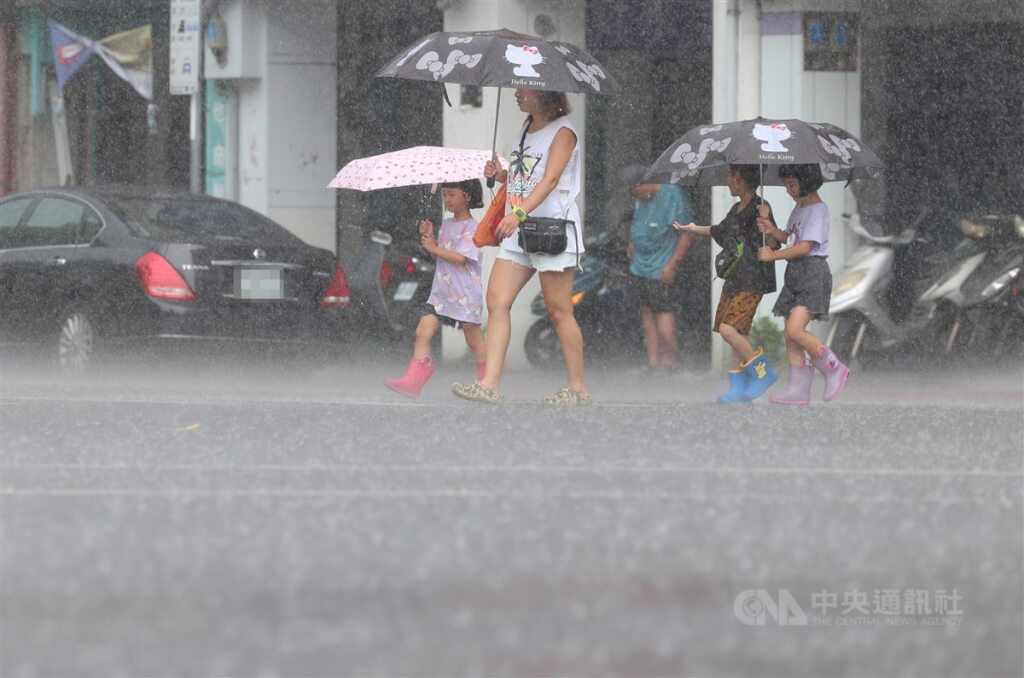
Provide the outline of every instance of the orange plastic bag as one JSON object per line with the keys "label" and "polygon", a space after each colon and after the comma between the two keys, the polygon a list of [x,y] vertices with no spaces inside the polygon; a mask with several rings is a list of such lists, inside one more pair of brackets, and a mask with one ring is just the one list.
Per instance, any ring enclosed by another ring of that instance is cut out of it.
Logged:
{"label": "orange plastic bag", "polygon": [[477,247],[498,246],[499,241],[495,233],[495,229],[505,215],[506,197],[507,193],[505,184],[502,184],[483,217],[479,222],[473,237],[473,242]]}

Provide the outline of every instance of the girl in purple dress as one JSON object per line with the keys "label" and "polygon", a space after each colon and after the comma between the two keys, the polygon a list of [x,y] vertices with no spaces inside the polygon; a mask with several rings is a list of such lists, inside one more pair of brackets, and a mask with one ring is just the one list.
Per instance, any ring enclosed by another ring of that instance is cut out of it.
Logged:
{"label": "girl in purple dress", "polygon": [[474,354],[478,379],[483,375],[486,356],[486,349],[481,327],[482,293],[481,270],[482,251],[472,243],[477,224],[469,209],[482,207],[482,189],[478,179],[443,184],[442,192],[446,210],[452,213],[452,218],[444,220],[435,239],[433,223],[425,219],[419,223],[422,246],[437,262],[430,295],[422,310],[423,314],[415,331],[414,352],[405,375],[400,379],[384,379],[385,386],[411,398],[416,398],[436,369],[429,352],[432,339],[442,325],[462,329],[467,344]]}

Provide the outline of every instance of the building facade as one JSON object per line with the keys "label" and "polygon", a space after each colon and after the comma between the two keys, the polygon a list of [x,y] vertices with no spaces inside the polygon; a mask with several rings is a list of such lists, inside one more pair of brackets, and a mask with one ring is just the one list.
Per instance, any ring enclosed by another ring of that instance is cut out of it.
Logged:
{"label": "building facade", "polygon": [[[437,84],[374,78],[375,70],[403,48],[429,32],[506,28],[582,45],[617,76],[625,91],[617,97],[571,97],[573,120],[582,132],[586,180],[582,203],[586,231],[619,230],[630,203],[617,172],[625,165],[650,162],[678,135],[697,124],[763,116],[832,122],[861,137],[887,163],[884,178],[860,190],[829,184],[821,191],[833,214],[831,267],[837,272],[856,243],[842,225],[843,213],[870,213],[891,230],[900,230],[925,208],[937,214],[925,225],[938,233],[952,233],[955,213],[1024,208],[1024,5],[993,0],[640,0],[537,0],[362,3],[351,0],[203,0],[204,21],[214,17],[226,31],[226,46],[219,59],[205,48],[204,183],[207,192],[234,199],[272,217],[308,241],[353,257],[367,228],[402,229],[423,209],[422,190],[358,193],[324,188],[337,169],[354,158],[419,144],[490,148],[494,129],[498,90],[448,86],[449,108]],[[17,0],[0,10],[0,193],[58,182],[52,103],[46,92],[52,73],[44,20],[51,17],[94,39],[146,22],[153,25],[156,126],[148,125],[146,103],[96,64],[81,71],[64,91],[71,161],[79,182],[129,181],[188,187],[190,168],[188,99],[168,94],[169,0]],[[696,362],[723,359],[707,330],[719,290],[710,270],[713,247],[704,240],[688,256],[683,345]],[[716,188],[693,191],[699,222],[720,220],[731,202],[726,190]],[[498,114],[497,148],[509,148],[521,117],[510,91],[503,93]],[[529,288],[516,308],[518,333],[529,325]],[[766,197],[785,215],[791,202],[779,188],[767,188]],[[522,365],[521,336],[513,336],[511,363]]]}

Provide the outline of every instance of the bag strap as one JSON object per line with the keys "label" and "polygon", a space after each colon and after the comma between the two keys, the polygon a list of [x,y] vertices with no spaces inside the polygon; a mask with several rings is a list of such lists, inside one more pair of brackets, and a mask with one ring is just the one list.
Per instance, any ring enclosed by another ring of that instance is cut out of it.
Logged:
{"label": "bag strap", "polygon": [[533,120],[532,115],[529,115],[523,125],[523,130],[519,144],[519,150],[520,160],[522,160],[522,156],[524,152],[525,138],[528,132],[530,126]]}

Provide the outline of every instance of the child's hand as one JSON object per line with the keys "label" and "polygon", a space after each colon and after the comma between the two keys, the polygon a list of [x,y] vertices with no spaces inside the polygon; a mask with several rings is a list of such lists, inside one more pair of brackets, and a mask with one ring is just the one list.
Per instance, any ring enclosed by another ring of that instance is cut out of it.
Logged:
{"label": "child's hand", "polygon": [[674,221],[673,225],[674,229],[681,232],[690,233],[694,233],[697,226],[695,223],[691,222],[684,225]]}
{"label": "child's hand", "polygon": [[433,233],[433,225],[431,221],[427,220],[421,220],[419,223],[419,234],[422,236]]}
{"label": "child's hand", "polygon": [[432,230],[425,233],[421,233],[421,244],[428,253],[432,253],[436,246],[436,242]]}
{"label": "child's hand", "polygon": [[758,217],[756,221],[759,232],[764,234],[768,234],[772,232],[774,228],[770,219],[762,217]]}
{"label": "child's hand", "polygon": [[771,247],[763,246],[758,249],[758,260],[763,262],[767,262],[774,261],[774,251]]}

